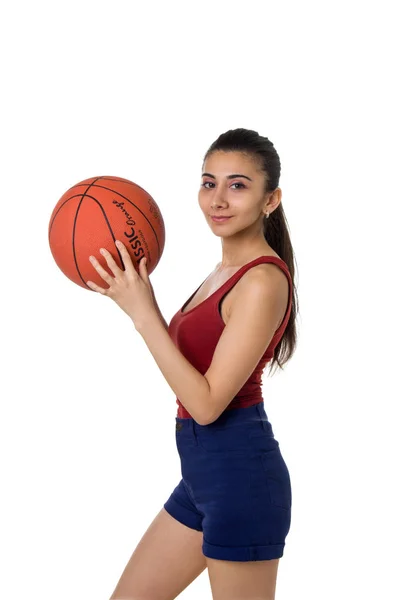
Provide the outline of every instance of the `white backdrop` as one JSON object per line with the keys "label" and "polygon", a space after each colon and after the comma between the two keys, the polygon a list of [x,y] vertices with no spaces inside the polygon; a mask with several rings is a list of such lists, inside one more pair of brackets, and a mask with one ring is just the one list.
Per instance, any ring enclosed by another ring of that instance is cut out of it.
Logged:
{"label": "white backdrop", "polygon": [[[8,2],[1,7],[1,164],[2,168],[1,387],[0,598],[8,599],[107,600],[137,543],[180,479],[179,457],[175,445],[175,396],[131,321],[112,300],[78,287],[63,275],[52,258],[46,235],[52,207],[69,187],[88,176],[113,175],[131,179],[146,189],[158,203],[166,224],[165,252],[151,278],[161,310],[168,322],[221,259],[221,243],[207,225],[197,202],[203,154],[220,133],[235,127],[253,128],[273,141],[283,163],[280,187],[298,268],[295,281],[299,293],[298,348],[283,372],[263,379],[265,407],[291,474],[293,496],[292,523],[278,575],[276,600],[399,599],[398,574],[398,424],[398,281],[396,237],[399,212],[398,24],[394,18],[395,2],[217,2]],[[182,593],[182,600],[212,598],[206,570]]]}

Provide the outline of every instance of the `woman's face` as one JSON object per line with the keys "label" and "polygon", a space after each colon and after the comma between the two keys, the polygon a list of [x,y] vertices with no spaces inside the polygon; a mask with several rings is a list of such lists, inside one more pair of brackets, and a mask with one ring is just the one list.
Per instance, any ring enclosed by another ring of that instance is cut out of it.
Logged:
{"label": "woman's face", "polygon": [[[239,152],[231,152],[215,151],[206,159],[201,179],[201,185],[198,196],[198,202],[209,226],[218,236],[230,235],[253,225],[258,222],[262,224],[267,197],[264,190],[265,182],[265,174],[257,170],[254,161]],[[229,216],[230,218],[219,223],[212,220],[211,216]]]}

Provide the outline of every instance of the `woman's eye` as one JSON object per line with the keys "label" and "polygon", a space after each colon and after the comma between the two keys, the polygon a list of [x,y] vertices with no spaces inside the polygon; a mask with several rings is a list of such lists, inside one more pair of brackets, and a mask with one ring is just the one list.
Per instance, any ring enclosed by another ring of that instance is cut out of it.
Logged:
{"label": "woman's eye", "polygon": [[[202,182],[202,187],[205,187],[207,189],[211,189],[207,187],[207,184],[215,185],[214,184],[213,182],[204,182],[203,184]],[[241,186],[242,188],[246,188],[245,187],[242,183],[237,182],[231,185],[234,186]],[[238,189],[237,187],[236,189]]]}

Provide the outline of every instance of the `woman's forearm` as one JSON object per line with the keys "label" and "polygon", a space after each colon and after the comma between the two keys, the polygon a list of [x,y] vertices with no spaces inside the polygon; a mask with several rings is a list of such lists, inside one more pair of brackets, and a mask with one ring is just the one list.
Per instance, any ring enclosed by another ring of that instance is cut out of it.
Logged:
{"label": "woman's forearm", "polygon": [[201,425],[207,424],[210,417],[210,388],[207,380],[184,356],[175,345],[168,332],[168,327],[160,314],[154,311],[150,314],[144,323],[134,323],[136,330],[140,333],[166,380],[182,404],[191,415],[195,421]]}
{"label": "woman's forearm", "polygon": [[154,289],[150,281],[150,286],[153,299],[156,309],[157,313],[159,316],[163,324],[164,328],[168,331],[168,325],[162,314],[155,296]]}
{"label": "woman's forearm", "polygon": [[157,310],[157,314],[158,314],[163,325],[166,330],[168,331],[168,325],[161,312],[158,306],[158,305],[156,306]]}

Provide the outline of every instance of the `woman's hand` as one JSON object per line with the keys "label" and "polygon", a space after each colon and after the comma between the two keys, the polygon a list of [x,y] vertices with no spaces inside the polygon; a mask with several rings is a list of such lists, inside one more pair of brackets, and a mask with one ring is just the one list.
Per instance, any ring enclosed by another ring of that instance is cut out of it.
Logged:
{"label": "woman's hand", "polygon": [[142,259],[139,264],[139,274],[135,268],[127,249],[123,243],[118,240],[115,243],[121,255],[125,269],[123,272],[115,262],[111,254],[106,249],[100,249],[100,253],[105,257],[108,266],[113,273],[115,277],[112,277],[99,263],[93,255],[89,259],[96,270],[105,282],[109,285],[109,289],[104,289],[89,281],[86,282],[91,289],[109,297],[117,303],[120,307],[133,321],[135,326],[143,322],[148,316],[150,312],[157,313],[154,295],[145,264],[146,259]]}

